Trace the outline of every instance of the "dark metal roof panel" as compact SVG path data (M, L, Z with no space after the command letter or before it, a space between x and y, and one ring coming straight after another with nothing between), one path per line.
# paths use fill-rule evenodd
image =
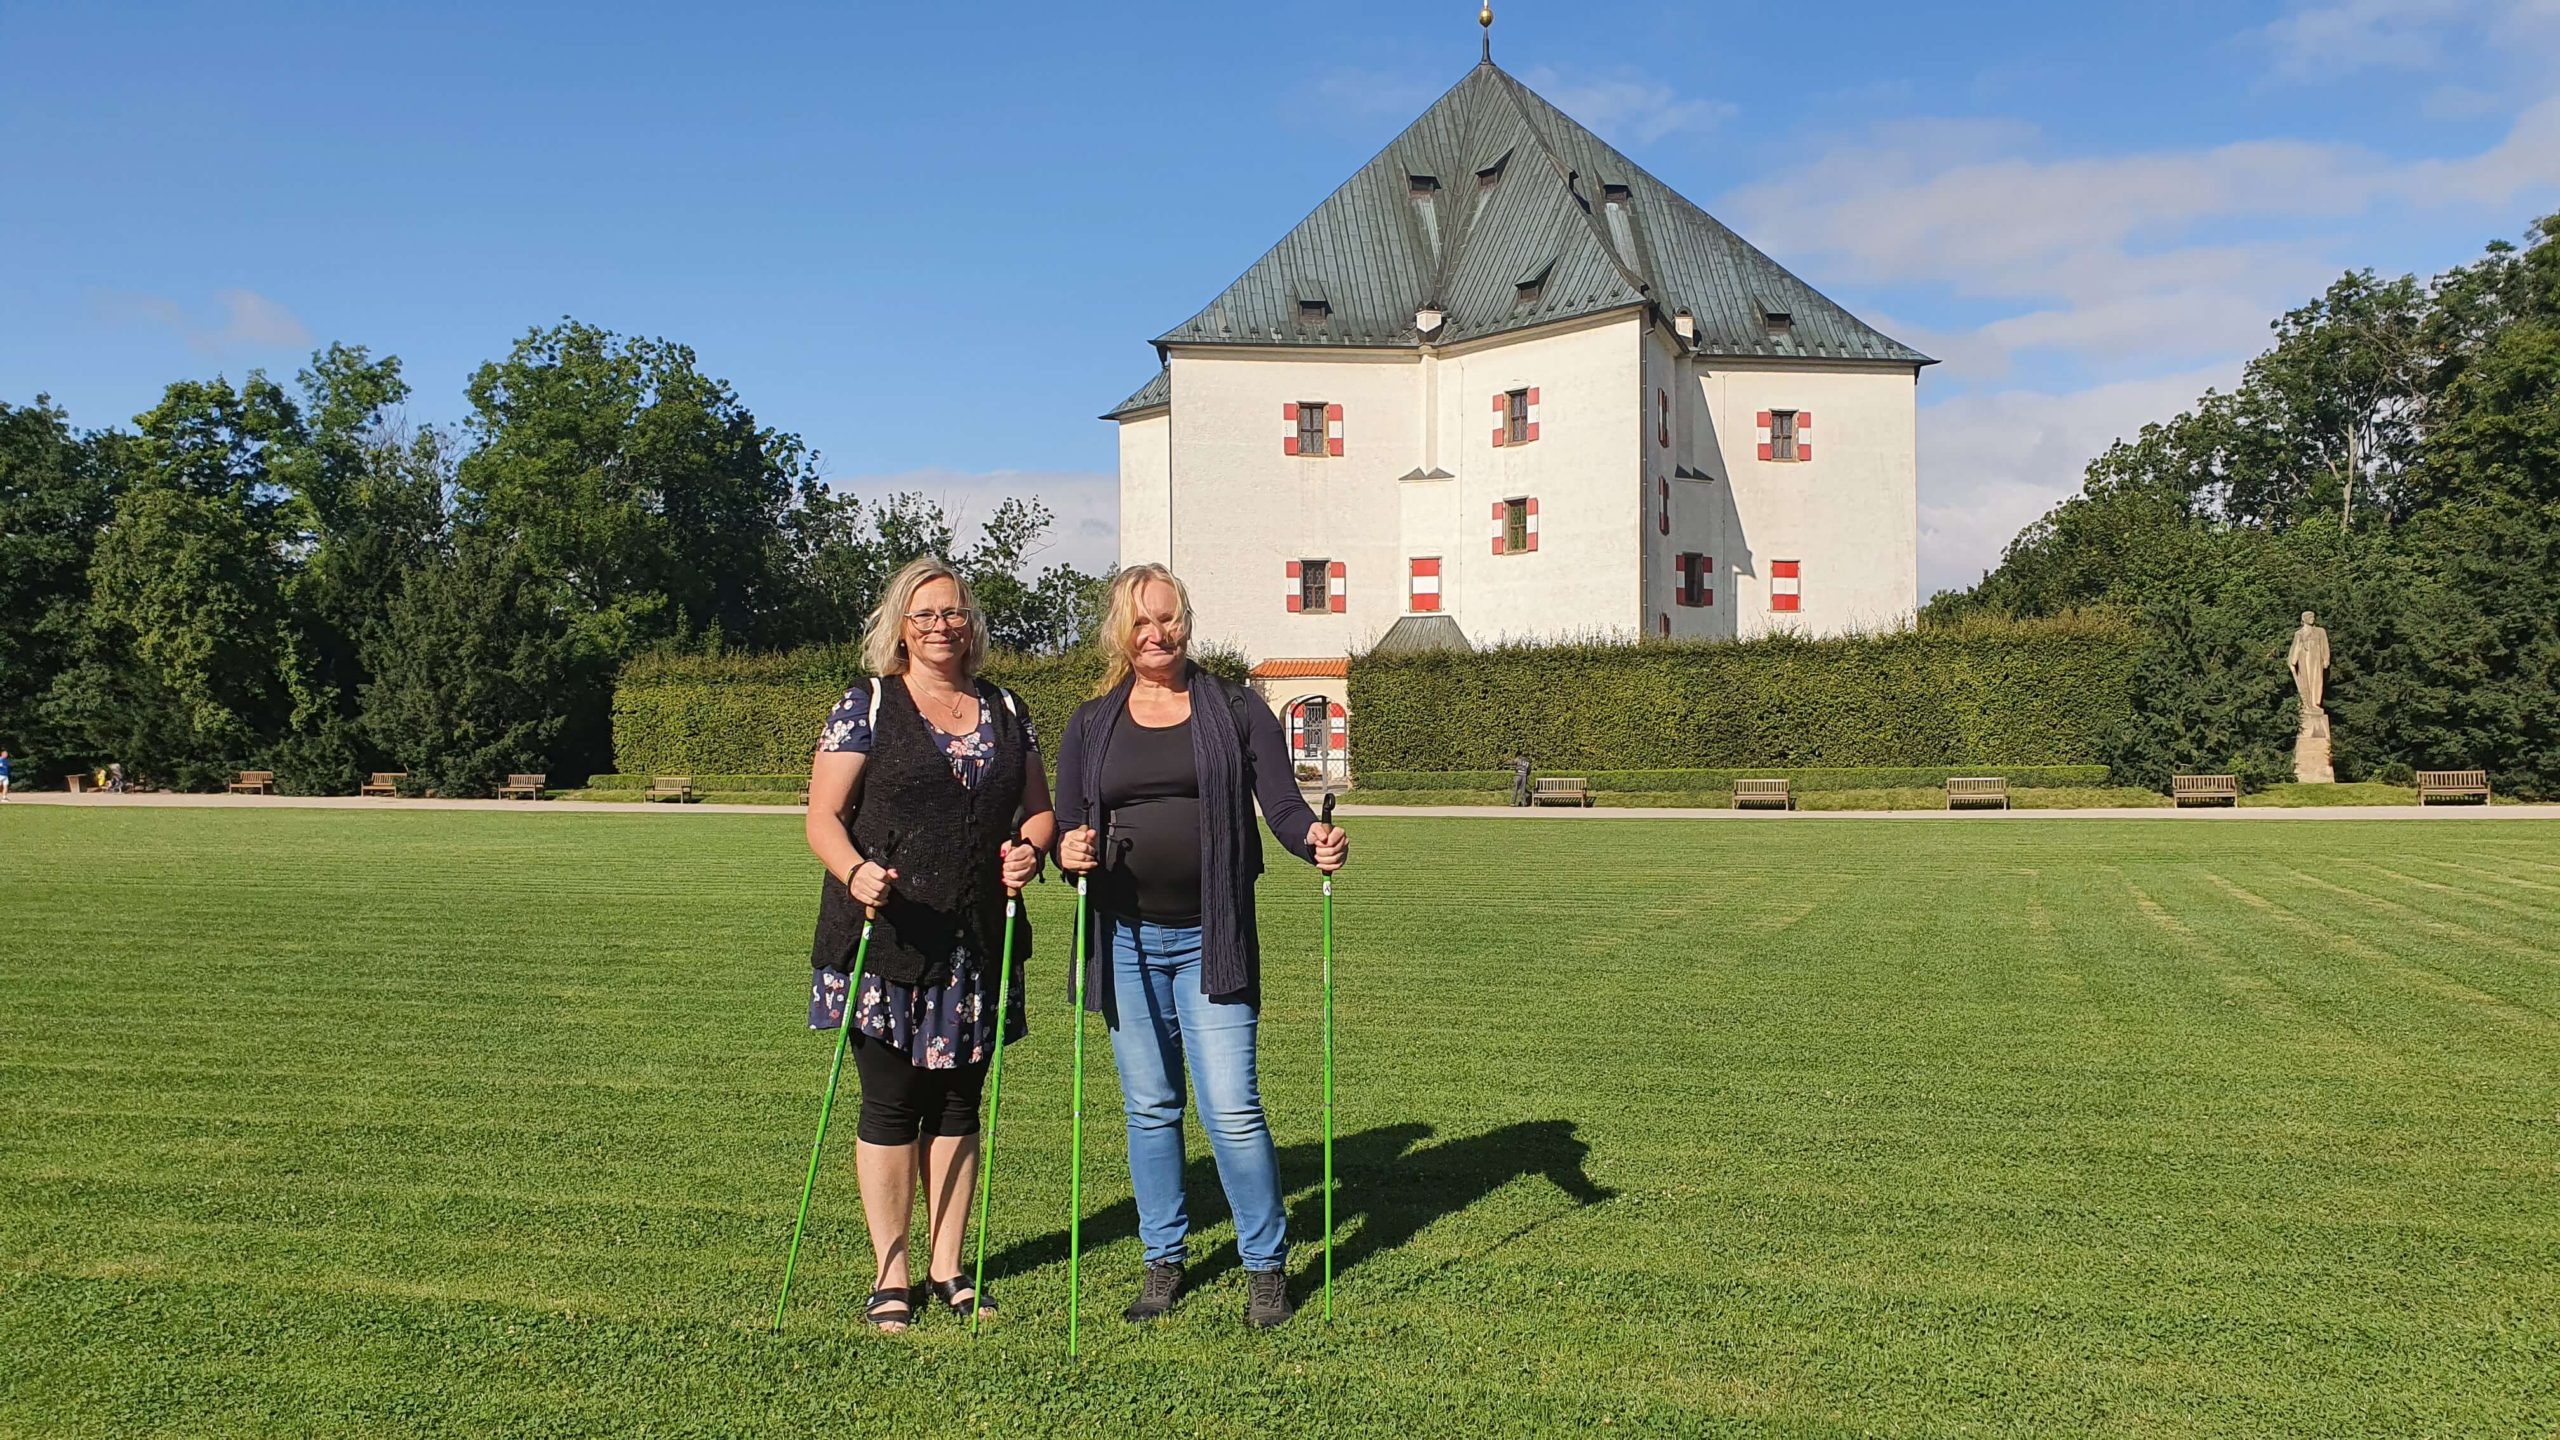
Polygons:
M1151 379L1100 418L1113 421L1149 410L1167 407L1171 402L1170 369L1167 365Z
M1651 301L1667 315L1686 308L1697 319L1698 349L1713 355L1864 359L1925 365L1929 358L1862 323L1496 66L1478 65L1307 216L1216 299L1157 344L1414 345L1413 311L1434 303L1447 312L1441 342L1486 336ZM1410 191L1412 175L1430 174L1440 181L1427 223ZM1602 207L1608 184L1629 187L1623 236ZM1762 315L1762 301L1788 306L1791 329L1773 337ZM1546 281L1534 303L1521 303L1520 282L1543 271ZM1317 324L1301 316L1301 301L1320 295L1329 309ZM1499 179L1480 188L1477 173L1498 164Z

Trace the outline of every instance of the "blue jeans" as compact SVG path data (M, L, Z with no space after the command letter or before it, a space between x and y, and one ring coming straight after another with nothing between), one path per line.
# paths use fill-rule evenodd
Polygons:
M1273 1141L1259 1094L1255 1062L1258 1010L1241 997L1213 1001L1201 988L1201 929L1109 918L1113 993L1105 1012L1126 1113L1129 1160L1146 1262L1178 1263L1184 1258L1189 1224L1184 1186L1185 1150L1183 1124L1186 1054L1220 1179L1234 1218L1241 1264L1249 1271L1279 1271L1286 1257L1285 1218Z

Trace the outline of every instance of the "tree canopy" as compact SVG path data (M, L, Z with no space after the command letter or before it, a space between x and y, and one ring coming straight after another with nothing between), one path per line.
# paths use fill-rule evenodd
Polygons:
M610 690L619 667L642 652L705 653L839 641L857 633L895 567L923 552L950 554L977 588L998 644L1038 653L1073 646L1091 628L1100 578L1063 565L1032 572L1052 519L1034 497L1008 499L958 554L953 524L926 496L835 492L798 436L762 423L729 383L704 374L690 348L566 321L528 333L468 379L469 418L452 429L407 424L409 388L398 359L332 343L285 387L262 374L176 381L130 428L79 432L49 400L0 408L0 739L31 773L60 773L118 759L132 772L186 788L212 787L240 768L272 769L291 791L347 792L368 769L400 769L447 794L484 793L511 770L579 773L610 767Z
M2495 242L2480 259L2426 282L2352 273L2274 324L2274 344L2248 365L2238 386L2116 444L2089 466L2081 489L2019 535L1980 585L1933 598L1924 621L1985 612L2030 617L2101 608L2131 616L2147 639L2137 683L2137 716L2112 761L2121 774L2152 784L2179 770L2231 769L2263 780L2288 775L2298 706L2282 660L2301 611L2315 611L2333 636L2333 744L2340 777L2395 776L2416 768L2483 768L2516 793L2560 794L2560 221L2538 221L2524 248Z

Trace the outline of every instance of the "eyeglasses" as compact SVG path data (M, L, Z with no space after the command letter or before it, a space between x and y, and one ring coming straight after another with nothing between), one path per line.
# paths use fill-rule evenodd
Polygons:
M952 629L962 628L973 622L975 612L967 609L944 609L940 610L920 610L906 613L903 618L920 630L929 630L937 628Z

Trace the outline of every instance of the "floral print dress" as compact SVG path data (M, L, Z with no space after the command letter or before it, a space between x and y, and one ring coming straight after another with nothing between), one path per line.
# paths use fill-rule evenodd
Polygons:
M903 1051L918 1068L945 1070L984 1063L991 1057L995 1034L989 1020L996 1001L992 970L964 946L953 955L950 977L940 985L908 985L884 979L866 968L857 978L835 969L820 969L813 974L808 1025L814 1029L832 1029L842 1024L849 991L852 995L856 1032ZM869 717L871 689L867 683L847 691L822 726L817 747L821 753L869 753L875 744ZM994 753L996 735L991 708L982 700L980 722L973 732L954 736L928 724L927 729L940 744L956 778L973 790L981 783ZM1011 996L1004 1034L1009 1044L1027 1032L1027 1000L1018 987ZM1026 714L1022 722L1026 766L1036 775L1040 765L1036 737Z

